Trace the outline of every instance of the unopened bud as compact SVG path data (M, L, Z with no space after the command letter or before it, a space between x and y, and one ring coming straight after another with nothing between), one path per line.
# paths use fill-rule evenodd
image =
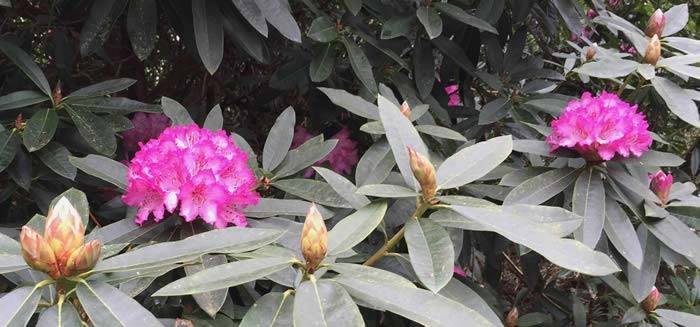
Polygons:
M101 243L97 240L92 240L72 252L67 261L64 269L62 273L65 276L72 276L91 270L95 265L100 257L101 249Z
M58 263L59 269L63 270L70 255L73 251L83 245L85 228L82 222L82 219L76 210L71 204L67 198L62 197L51 210L50 208L47 218L44 235L48 243L51 247Z
M405 100L402 105L400 107L400 111L404 116L410 120L411 118L411 109L409 105Z
M661 55L661 45L659 40L658 35L654 35L651 39L647 47L644 58L645 62L652 65L656 65Z
M16 116L14 124L16 129L21 130L23 130L25 125L24 119L23 118L22 113L20 113Z
M671 173L665 174L661 169L657 173L649 175L650 183L650 187L653 192L657 195L661 204L666 204L669 199L669 195L673 182L673 177Z
M53 278L58 278L60 275L55 256L47 241L39 234L32 229L26 226L23 226L20 235L21 251L26 262L30 267L48 274Z
M302 254L306 260L306 266L307 272L312 273L325 258L327 251L327 240L328 238L326 225L322 217L315 204L312 204L306 216L302 232L301 241L301 250Z
M59 80L56 85L53 91L52 96L54 105L58 105L62 100L62 92L61 81Z
M589 61L593 59L594 59L595 56L597 51L597 44L595 43L593 44L587 48L586 55L586 60Z
M666 17L661 9L657 9L648 20L647 26L645 30L645 34L649 37L653 37L655 35L661 35L665 27L666 23Z
M508 313L505 320L505 326L508 327L516 327L518 322L519 314L517 307L514 306Z
M642 301L641 305L644 311L648 313L653 312L656 308L657 307L660 300L660 294L657 288L654 286L648 296Z
M412 171L421 188L421 192L424 200L429 201L434 197L437 191L436 176L435 168L427 158L418 153L412 148L408 147L409 160Z

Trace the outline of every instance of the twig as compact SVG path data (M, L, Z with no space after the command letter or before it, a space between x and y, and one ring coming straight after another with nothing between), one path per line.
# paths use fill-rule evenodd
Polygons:
M99 221L98 221L96 217L90 209L89 214L89 216L94 223L95 223L97 227L102 227L102 226Z

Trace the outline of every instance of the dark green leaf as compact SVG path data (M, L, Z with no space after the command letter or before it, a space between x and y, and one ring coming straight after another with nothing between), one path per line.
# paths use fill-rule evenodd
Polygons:
M490 124L496 122L507 115L512 107L511 101L504 98L498 98L482 106L479 117L478 125L485 125Z
M69 156L68 160L71 164L84 172L88 174L99 178L113 184L123 190L126 190L127 186L127 168L124 164L103 156L95 155L88 155L88 156L81 158Z
M51 108L47 109L43 109L35 112L26 124L23 135L23 142L28 151L32 152L40 149L50 142L54 135L58 122L58 116L55 109Z
M630 60L618 59L620 60L603 60L586 63L580 67L574 70L579 73L598 78L614 78L628 75L637 69L638 63Z
M497 30L487 22L475 16L471 15L467 13L462 9L456 6L449 3L443 2L436 2L432 5L441 12L463 23L494 34L498 34Z
M342 107L352 113L371 120L380 120L378 107L358 96L351 94L344 90L321 87L317 88L322 92L336 105Z
M66 101L69 99L78 98L87 98L104 96L122 91L134 84L136 80L129 78L120 78L118 79L108 80L79 89L66 96L63 100ZM134 2L145 1L143 0L137 0Z
M3 274L17 271L27 269L28 267L21 255L13 254L8 254L0 253L0 274Z
M118 97L101 97L97 98L78 99L70 102L70 106L73 108L97 113L120 114L125 114L135 112L149 112L156 113L162 111L161 106L148 104L126 98Z
M463 149L446 159L439 167L437 173L437 178L438 188L443 189L455 188L469 183L482 177L499 165L510 155L513 145L511 136L500 136L468 147Z
M338 141L339 140L333 139L326 141L322 141L322 135L319 135L311 139L295 149L288 152L284 160L279 166L274 175L275 179L292 175L313 164L326 157L335 147Z
M20 48L9 42L0 40L0 49L17 67L21 69L24 73L45 95L50 96L51 94L51 89L45 76L41 70L34 61L30 55L25 52Z
M526 204L540 204L560 193L575 181L578 175L578 170L570 168L563 168L546 172L533 178L529 179L516 187L509 193L505 199L504 204L513 204L517 203Z
M104 119L87 111L77 110L67 106L67 110L74 123L81 135L87 142L90 146L100 153L109 156L113 155L116 150L116 139L113 131Z
M104 117L106 121L110 126L114 132L121 132L129 130L134 128L134 124L128 117L117 114L111 114Z
M652 289L656 281L657 274L660 266L660 244L654 235L648 232L644 225L640 225L637 229L637 236L644 251L642 264L639 269L628 263L627 274L630 289L636 301L640 302L648 296Z
M662 317L672 321L675 323L688 327L693 326L697 326L700 322L700 316L689 313L671 310L663 309L657 309L656 313Z
M444 127L435 125L418 125L414 127L418 132L430 135L438 138L447 139L464 142L468 141L463 135L449 128Z
M349 11L354 15L357 16L362 7L362 0L344 0L344 2Z
M354 209L359 209L367 205L371 202L364 196L356 193L357 187L351 182L341 175L331 170L320 167L314 167L314 170L322 176L335 191L339 195L345 199Z
M88 17L84 24L80 33L80 52L82 56L88 56L97 50L107 39L112 27L127 5L127 0L105 0L92 3L91 9Z
M42 292L33 286L26 286L17 288L0 298L0 326L26 326L36 309L41 298Z
M331 42L327 44L321 44L314 47L314 55L309 67L309 71L310 77L313 82L321 82L327 79L331 74L335 65L336 53L335 48Z
M157 27L158 21L157 0L130 0L126 25L131 44L134 52L138 58L142 61L149 57L151 53L156 46L157 38Z
M312 22L307 35L312 39L319 42L329 42L335 40L338 36L336 29L335 23L331 21L328 17L322 16L315 18Z
M328 234L328 255L338 255L346 251L350 250L357 244L366 238L381 222L387 210L387 202L375 202L357 210L356 212L344 218L336 224Z
M222 18L216 1L198 0L192 0L192 13L195 39L199 55L208 72L213 75L217 70L223 58L223 50L224 46Z
M428 219L417 219L413 218L408 220L405 226L406 230L405 237L412 266L422 284L435 293L436 293L448 283L452 276L455 256L453 246L447 231L439 225Z
M273 216L280 215L305 216L309 210L310 203L302 200L276 199L272 198L261 198L257 205L248 207L243 210L246 216L258 218L272 217ZM324 218L331 218L334 213L323 207L318 206L318 208Z
M261 34L268 37L268 32L267 23L263 14L260 8L255 1L243 0L233 0L233 3L239 11L244 18Z
M289 107L278 116L267 137L263 150L263 168L267 171L271 171L277 167L284 159L291 145L294 133L295 119L295 113L293 107Z
M580 174L575 183L572 200L572 211L584 218L582 227L576 234L576 238L589 247L594 248L599 241L605 220L605 193L602 180L599 172L592 167L588 167Z
M302 282L296 290L293 312L295 326L325 327L346 326L364 326L364 322L359 310L350 296L345 289L333 281L327 280L317 280L313 278L310 280Z
M416 15L421 23L424 27L431 40L439 36L442 32L443 24L442 20L435 9L433 7L429 7L421 6L416 10Z
M224 120L223 113L221 107L217 104L211 109L206 118L204 122L203 127L215 132L223 128Z
M347 50L348 56L352 69L356 76L367 90L374 94L378 94L377 84L374 78L371 65L367 57L362 49L358 47L356 43L344 36L341 40Z
M50 99L44 94L40 93L36 91L26 90L28 91L16 91L0 97L0 111L18 108L26 107L35 104L43 102Z
M294 295L290 292L278 293L280 292L270 292L259 298L251 308L247 312L240 323L239 327L257 327L261 326L272 327L280 327L291 326L293 323L293 311Z
M385 139L381 139L372 145L370 148L365 151L356 168L355 177L356 184L359 186L371 184L381 184L388 176L396 163L391 152L391 148Z
M684 3L672 7L664 13L665 18L667 22L663 30L661 35L659 37L672 35L680 31L685 27L688 22L689 16L688 3Z
M400 198L415 197L420 195L411 189L401 186L389 184L368 184L362 186L358 188L357 193L366 195L371 196L387 198Z
M215 290L207 292L199 293L192 295L195 300L201 309L205 311L210 317L214 318L225 302L228 292L224 289L220 290ZM207 269L225 264L228 262L225 255L207 255L209 254L201 256L201 263L185 266L184 269L187 276L191 276Z
M687 257L692 262L697 266L700 265L700 238L686 225L676 217L669 215L663 219L645 224L648 229L659 240L671 249L676 252Z
M617 202L609 198L606 198L605 210L606 214L604 229L609 239L615 247L625 258L633 266L637 268L641 267L643 255L641 246L637 235L632 224L627 215Z
M176 101L167 97L162 97L161 102L163 113L172 121L172 125L186 125L193 124L194 122L186 108Z
M348 208L352 208L352 206L346 199L341 196L327 183L320 181L308 179L287 179L277 181L272 184L275 187L283 191L301 198L308 201L331 207Z
M37 323L36 327L72 327L81 326L81 319L75 307L69 302L64 302L61 307L60 314L59 313L59 305L54 305L42 312Z
M278 30L282 35L288 39L301 44L301 33L298 26L291 13L289 5L287 1L283 1L255 0L255 1L268 22Z
M420 37L416 42L413 55L413 66L414 78L418 92L421 98L425 98L431 93L435 80L435 73L433 52L430 43L425 41Z
M662 77L656 76L651 82L655 90L664 100L668 108L682 120L696 127L700 127L700 114L697 106L694 102L683 89L673 82Z
M92 323L97 326L134 326L147 327L156 326L161 327L163 326L153 314L134 300L109 284L102 282L93 281L91 282L77 285L77 296L83 308L89 317Z
M16 136L14 131L4 130L0 132L0 172L4 171L12 162L15 157L19 143Z

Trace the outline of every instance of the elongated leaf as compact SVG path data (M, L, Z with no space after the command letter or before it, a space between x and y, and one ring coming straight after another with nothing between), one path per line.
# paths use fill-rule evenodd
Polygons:
M495 326L477 312L454 301L426 290L416 288L402 287L383 282L345 274L341 274L336 279L352 296L370 304L375 307L396 313L423 325L452 327L463 326Z
M223 306L228 294L227 290L223 289L221 290L216 290L195 294L193 294L193 297L201 309L205 311L210 317L215 318L216 314ZM191 276L213 267L225 264L228 262L225 255L202 255L201 263L184 267L187 276Z
M216 1L198 0L192 0L192 13L195 39L199 55L204 65L210 74L214 74L218 68L223 58L223 46L224 46L222 17Z
M127 0L104 0L92 4L88 18L83 25L80 35L80 52L82 56L87 56L98 50L107 39L113 25L125 8L127 4Z
M116 139L113 131L104 119L87 111L77 110L70 107L66 107L68 112L78 130L81 135L87 142L90 146L100 153L109 156L113 155L116 150Z
M700 238L685 224L676 217L669 215L663 219L645 224L649 231L653 233L656 238L674 251L685 256L696 265L700 265Z
M310 204L309 202L300 200L281 199L265 198L261 198L257 205L248 207L243 210L246 216L260 218L271 217L277 215L305 216L307 214ZM333 216L333 212L321 206L317 206L322 215L326 219Z
M449 3L441 2L437 2L432 5L441 12L463 23L477 28L483 31L487 31L494 34L498 34L498 31L492 25L478 17L471 15L467 13L462 9L456 6Z
M623 255L632 266L639 269L641 267L643 255L639 239L629 218L621 207L612 199L606 198L605 210L606 214L604 229L608 238L619 252Z
M660 36L667 36L672 35L680 31L685 27L688 22L689 16L688 4L684 3L672 7L664 13L667 23Z
M224 121L223 114L221 107L217 104L211 109L206 118L204 122L203 127L215 132L223 128Z
M700 322L700 316L684 312L677 311L664 309L657 309L656 312L658 314L662 317L681 325L686 326L697 326Z
M320 167L314 167L314 170L322 176L335 191L339 195L345 199L354 209L359 209L369 204L371 202L365 196L356 193L357 187L351 182L341 175L331 170Z
M593 77L604 78L615 78L617 77L626 76L636 70L639 64L636 62L629 60L604 60L591 62L587 63L576 69L573 71Z
M78 109L95 113L122 114L126 114L134 112L152 112L154 113L162 111L161 106L157 105L148 104L122 97L101 97L97 98L79 98L69 102L72 108Z
M418 125L414 127L418 132L440 138L445 139L449 139L464 142L468 141L463 135L451 129L445 127L434 125Z
M436 293L446 285L452 277L454 264L454 249L448 233L445 229L428 219L409 219L406 224L406 228L405 237L408 248L411 264L419 279L427 288Z
M268 37L268 32L267 23L265 17L255 1L239 0L233 0L234 4L244 18L261 34Z
M142 226L136 224L131 217L127 216L126 218L105 226L93 229L86 237L86 242L92 240L100 240L103 245L123 244L131 241L159 227L167 227L169 220L167 219L158 223L146 223Z
M577 170L569 168L563 168L546 172L533 178L529 179L516 187L509 193L505 199L504 204L514 204L518 203L525 204L540 204L560 193L575 181L578 174Z
M28 267L21 255L13 254L8 254L0 253L0 274L1 274L27 269Z
M356 305L348 293L341 286L334 282L329 280L322 280L310 279L312 280L302 282L300 286L296 289L295 300L293 309L295 326L317 326L321 327L342 326L364 326L364 321Z
M660 246L655 236L647 231L644 225L640 225L637 229L636 233L641 245L644 250L642 263L639 269L628 263L627 274L630 289L636 301L640 302L648 296L652 289L656 281L657 274L660 266Z
M493 123L497 121L506 116L512 107L512 102L504 98L498 98L483 106L479 114L479 118L478 125L485 125Z
M120 78L118 79L109 80L90 85L75 91L66 96L63 100L70 102L69 99L80 98L87 98L104 96L124 90L136 83L136 80L129 78ZM136 2L142 1L144 0L137 0Z
M60 313L58 305L52 306L42 312L37 323L36 327L70 327L81 326L80 316L74 306L69 302L64 302L61 307Z
M431 39L435 38L441 35L443 26L442 20L435 9L433 7L429 7L421 6L416 10L416 15L421 23L424 27L428 35Z
M127 186L127 168L124 164L103 156L95 155L91 155L81 158L69 156L68 161L74 166L88 174L99 178L113 184L123 190L126 190Z
M0 49L18 68L22 70L27 77L47 96L51 96L51 89L45 76L41 70L36 64L30 55L29 55L20 48L6 41L0 40Z
M389 175L395 164L395 162L391 150L391 148L386 140L382 139L374 143L363 155L356 168L355 177L356 185L361 186L367 184L378 184L383 182Z
M339 263L337 262L330 265L330 269L340 274L347 274L351 277L364 280L369 282L386 283L384 284L394 285L398 287L411 288L417 288L412 282L401 276L386 270L363 265L346 263Z
M109 272L130 271L150 267L163 266L175 263L190 261L206 253L233 253L249 251L271 243L281 236L280 232L268 229L245 228L247 229L227 228L207 232L195 235L179 241L160 243L140 248L99 262L93 271L100 272Z
M24 91L18 91L10 93L0 97L0 111L12 109L25 107L29 106L49 100L50 99L46 95L36 91L30 90Z
M301 33L298 26L291 13L289 4L287 0L255 0L255 1L268 22L278 30L282 35L288 39L301 44Z
M32 152L40 149L50 142L54 135L58 122L58 116L54 108L40 110L34 113L31 118L27 121L23 135L23 142L28 151Z
M700 113L698 112L698 108L694 101L689 97L685 91L676 84L669 80L659 76L658 76L650 80L655 90L664 100L669 109L680 118L684 121L696 127L700 127Z
M252 281L266 276L291 266L291 258L262 258L260 259L249 259L216 266L175 281L158 290L153 296L168 296L194 294L223 289Z
M495 326L501 326L501 319L495 314L493 310L483 298L476 292L463 283L453 277L444 288L440 290L439 294L445 297L461 304L468 308L475 310Z
M413 57L413 70L416 87L421 98L425 98L430 95L435 81L435 64L430 43L419 37L416 41Z
M314 47L314 56L309 66L309 72L311 80L317 83L326 80L331 74L333 72L333 68L335 64L336 53L335 48L331 42L327 44L322 44Z
M378 93L377 83L374 78L371 65L363 50L353 41L344 36L341 40L347 51L349 60L354 73L366 89L370 91L373 95Z
M338 142L337 138L326 141L322 141L323 135L319 135L311 139L295 149L288 152L285 158L279 166L274 175L274 179L286 177L294 174L302 170L323 159L334 149Z
M461 150L445 160L438 169L437 176L438 188L445 189L459 187L469 183L482 177L503 162L510 154L513 147L512 139L510 135L493 138L487 141L481 142Z
M386 212L388 206L386 202L374 202L360 209L338 222L328 234L328 256L338 255L349 250L370 235L373 230L380 224Z
M336 39L338 35L336 31L335 23L331 21L328 17L322 16L316 18L312 21L307 34L310 38L316 41L321 42L328 42L332 41Z
M157 39L157 26L158 22L157 1L153 0L131 0L129 4L127 20L127 29L132 47L138 59L142 61L149 57L156 45Z
M0 298L0 326L16 327L26 326L36 309L41 298L42 292L33 286L25 286L17 288Z
M288 179L275 182L272 185L281 190L301 198L305 200L332 207L348 208L352 208L352 205L345 199L341 196L327 183L320 181L308 179Z
M398 198L415 197L419 195L418 193L412 190L402 186L387 184L371 184L367 185L364 185L357 189L357 193L366 195L371 196L387 198Z
M18 141L14 131L4 130L0 132L0 172L4 171L12 162L17 152L17 149L19 145L19 141Z
M171 120L173 125L186 125L193 124L194 122L186 108L176 101L167 97L161 97L161 104L163 109L163 113Z
M342 107L352 113L365 118L373 120L380 120L378 107L358 96L351 94L344 90L321 87L317 88L322 92L336 105Z
M544 227L534 224L517 224L516 221L520 219L520 215L516 213L509 213L497 207L493 208L484 208L457 206L452 206L452 209L464 216L489 228L512 241L525 246L537 252L555 264L567 269L594 276L604 276L620 270L617 266L606 254L592 250L581 243L571 239L564 239L548 231ZM516 224L519 228L512 228Z
M605 220L605 193L602 180L599 172L595 171L593 167L589 167L580 174L575 183L572 201L572 211L584 218L582 227L576 234L576 238L589 247L594 248L599 241Z
M291 145L294 133L295 117L295 113L293 108L289 107L278 116L267 137L263 150L263 169L270 171L274 169L284 160L285 156Z
M148 327L155 326L162 327L163 325L146 309L137 302L109 284L102 282L90 282L86 284L78 284L76 293L84 310L88 315L92 323L97 326L139 326Z
M259 298L251 308L247 312L240 323L239 327L257 327L261 326L272 327L278 327L291 326L293 323L293 306L295 298L290 292L281 293L277 292L270 292Z

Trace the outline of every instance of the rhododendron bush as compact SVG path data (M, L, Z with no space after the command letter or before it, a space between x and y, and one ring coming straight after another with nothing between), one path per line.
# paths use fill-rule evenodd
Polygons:
M0 326L619 326L700 326L700 113L700 43L697 39L698 4L673 1L536 0L451 1L365 0L322 1L252 0L176 0L40 1L0 0L0 213Z

